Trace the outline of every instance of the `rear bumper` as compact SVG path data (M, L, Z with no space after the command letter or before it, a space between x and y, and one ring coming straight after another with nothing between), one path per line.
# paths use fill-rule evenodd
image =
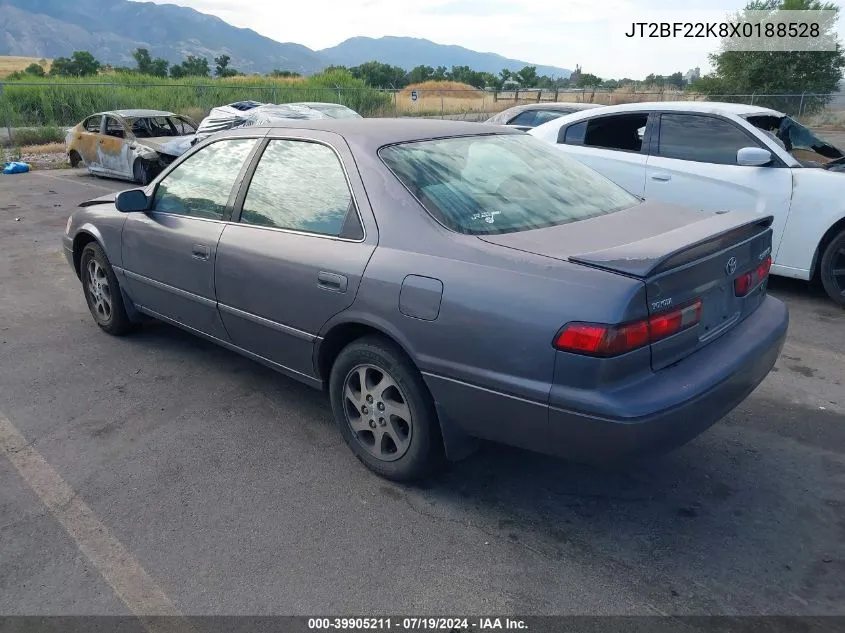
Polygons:
M754 313L724 336L679 363L655 373L647 380L617 394L611 406L616 411L641 411L651 409L650 413L629 418L621 416L607 417L551 406L549 413L549 445L555 454L580 461L603 463L653 453L662 453L683 445L715 424L745 399L766 377L776 362L785 341L789 319L787 308L781 301L769 296ZM662 401L669 406L659 406Z
M467 434L581 462L606 463L672 450L686 443L712 426L744 400L766 377L776 362L785 341L790 317L783 302L768 296L753 314L717 340L672 366L650 374L645 378L610 392L577 390L569 391L556 387L551 390L551 404L529 401L432 374L423 374L437 403L441 424L455 427Z

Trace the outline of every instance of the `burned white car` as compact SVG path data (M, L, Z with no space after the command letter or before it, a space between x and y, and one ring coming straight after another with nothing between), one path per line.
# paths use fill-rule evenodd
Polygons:
M197 130L196 124L188 118L171 112L139 109L127 110L118 110L93 114L68 131L66 139L69 163L75 167L84 164L92 174L128 179L145 186L163 169L188 148Z

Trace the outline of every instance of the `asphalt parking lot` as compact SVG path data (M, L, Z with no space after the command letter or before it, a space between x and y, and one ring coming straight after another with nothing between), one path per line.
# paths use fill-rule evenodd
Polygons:
M806 284L774 279L770 292L788 302L791 313L790 337L774 372L746 402L710 431L676 453L623 470L599 470L492 445L423 486L403 487L376 478L355 460L334 428L326 397L234 354L160 323L118 340L100 332L87 311L80 284L62 256L60 238L68 215L80 201L128 186L67 170L0 177L0 614L124 614L137 607L187 614L647 614L845 614L845 312Z

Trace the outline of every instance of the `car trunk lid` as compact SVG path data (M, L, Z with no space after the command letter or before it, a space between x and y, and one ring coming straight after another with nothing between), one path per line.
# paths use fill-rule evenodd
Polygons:
M772 232L770 227L773 218L752 212L704 212L653 202L646 202L630 209L578 222L517 233L483 236L484 241L567 261L642 280L646 288L647 314L651 316L675 311L697 301L701 302L699 325L651 344L652 368L656 370L674 363L726 332L760 305L767 284L755 279L744 296L737 296L735 285L737 279L749 272L753 274L770 257Z

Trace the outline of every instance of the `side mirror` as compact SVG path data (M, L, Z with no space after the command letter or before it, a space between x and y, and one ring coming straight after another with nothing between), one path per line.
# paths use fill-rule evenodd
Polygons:
M118 194L115 201L115 206L118 211L129 213L132 212L146 211L149 206L149 200L145 193L140 189L133 189L131 190L123 191Z
M737 165L746 166L765 166L772 162L773 158L772 153L765 149L757 147L746 147L738 150L737 155Z

